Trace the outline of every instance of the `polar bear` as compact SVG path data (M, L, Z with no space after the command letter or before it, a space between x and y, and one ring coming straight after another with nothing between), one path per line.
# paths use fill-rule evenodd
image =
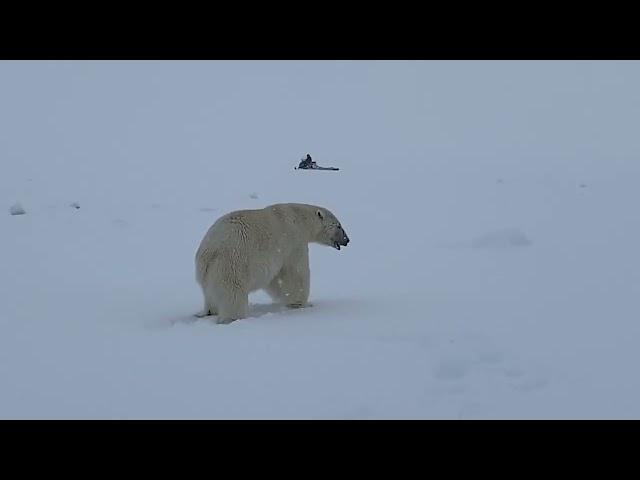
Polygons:
M248 294L262 288L276 301L294 309L306 306L309 295L310 278L308 244L312 242L333 247L338 250L349 243L349 239L341 224L332 212L325 208L312 205L293 203L269 205L263 209L234 211L219 218L209 229L202 240L195 257L196 279L202 289L204 297L204 309L196 316L218 315L217 323L226 323L246 317L248 312Z

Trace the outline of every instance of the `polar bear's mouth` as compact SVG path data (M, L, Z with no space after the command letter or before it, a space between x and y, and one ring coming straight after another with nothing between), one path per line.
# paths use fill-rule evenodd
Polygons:
M340 245L336 240L333 245L335 249L339 250L341 249Z

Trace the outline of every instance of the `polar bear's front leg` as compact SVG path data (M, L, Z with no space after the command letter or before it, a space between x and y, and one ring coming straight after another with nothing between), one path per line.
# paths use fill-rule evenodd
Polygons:
M276 301L286 305L291 308L300 308L306 306L309 297L310 287L310 277L308 249L305 244L305 248L297 252L287 261L283 267L266 289L267 293Z

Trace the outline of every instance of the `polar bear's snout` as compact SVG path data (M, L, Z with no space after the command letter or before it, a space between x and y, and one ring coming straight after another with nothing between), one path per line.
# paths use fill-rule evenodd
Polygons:
M341 246L347 246L350 240L346 233L342 228L339 231L337 237L339 238L334 239L334 248L338 249L339 251Z

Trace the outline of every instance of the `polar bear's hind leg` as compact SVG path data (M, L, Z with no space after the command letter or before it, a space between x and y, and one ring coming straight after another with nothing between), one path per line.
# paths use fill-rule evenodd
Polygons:
M222 324L227 324L239 319L246 318L248 313L248 292L235 290L235 291L220 292L219 298L221 299L218 306L218 318L217 323Z
M208 316L217 315L218 313L218 309L213 285L211 285L211 279L206 279L209 280L208 284L205 279L205 285L202 286L202 290L204 299L204 305L202 310L194 315L199 318Z

